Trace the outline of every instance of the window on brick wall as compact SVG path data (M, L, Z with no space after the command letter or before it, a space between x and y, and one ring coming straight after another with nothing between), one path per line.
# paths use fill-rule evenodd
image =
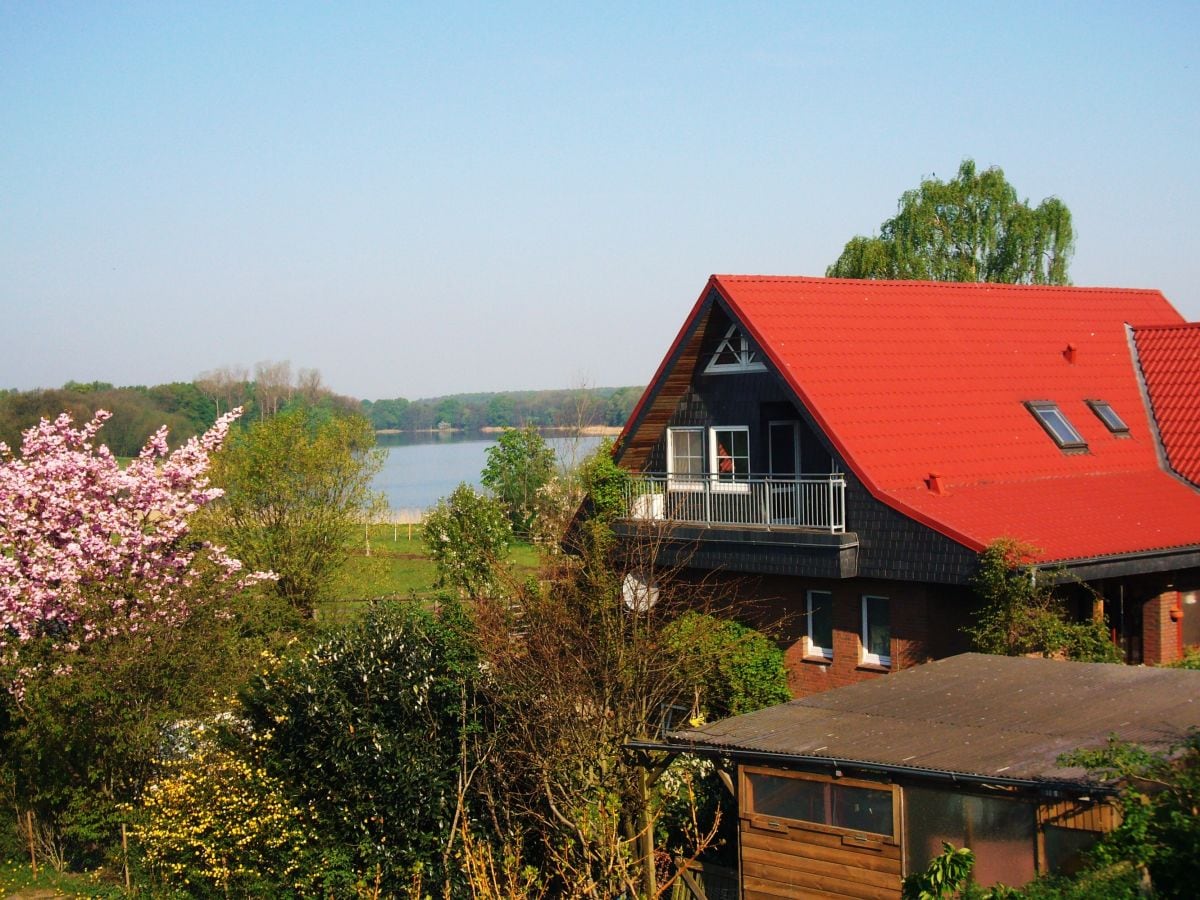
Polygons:
M886 597L865 594L862 599L862 662L871 665L890 666L892 662L890 644L891 637L890 614L890 600Z
M806 655L816 657L833 658L832 597L831 591L811 590L807 592L807 639L808 643Z

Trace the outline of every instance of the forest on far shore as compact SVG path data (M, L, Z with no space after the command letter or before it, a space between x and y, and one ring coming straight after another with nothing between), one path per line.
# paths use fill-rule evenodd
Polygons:
M99 408L113 414L103 429L104 441L116 456L136 456L149 436L165 425L169 430L172 447L210 428L220 414L236 406L244 407L244 422L258 419L298 403L362 412L376 430L424 430L445 426L461 429L531 425L561 427L623 424L641 393L641 387L592 388L459 394L411 401L406 399L360 400L335 393L324 385L318 371L311 369L292 370L287 362L258 365L253 374L245 370L220 370L202 374L193 381L146 386L118 386L105 382L67 382L63 387L22 391L0 389L0 441L12 448L20 447L22 433L43 418L52 419L66 411L78 424L88 421Z

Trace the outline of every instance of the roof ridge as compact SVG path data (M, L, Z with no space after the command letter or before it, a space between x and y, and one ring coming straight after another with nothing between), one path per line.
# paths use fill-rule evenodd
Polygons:
M1187 322L1171 324L1135 325L1129 326L1136 332L1159 331L1175 331L1200 329L1200 321L1196 322Z
M1069 285L1050 285L1016 284L993 282L961 282L899 279L862 279L801 275L740 274L732 273L714 273L711 277L715 279L744 283L769 283L773 282L796 283L856 284L884 286L931 287L943 289L1036 291L1064 291L1089 293L1161 294L1161 290L1155 288L1120 287Z

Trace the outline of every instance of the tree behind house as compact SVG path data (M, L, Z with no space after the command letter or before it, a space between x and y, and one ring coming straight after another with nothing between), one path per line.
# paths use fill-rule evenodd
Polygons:
M998 166L978 172L973 160L962 161L956 178L945 183L932 176L900 197L897 214L881 224L879 237L856 236L848 242L838 260L826 271L828 277L1059 285L1069 284L1068 265L1074 250L1074 236L1070 211L1060 199L1050 197L1034 208L1021 199Z
M215 459L213 481L225 489L225 496L208 511L205 528L237 556L254 567L272 571L278 576L274 589L303 615L311 616L316 604L329 598L333 577L348 557L351 536L375 498L370 482L382 463L369 422L361 416L297 404L272 417L250 423L246 429L233 435L228 445Z

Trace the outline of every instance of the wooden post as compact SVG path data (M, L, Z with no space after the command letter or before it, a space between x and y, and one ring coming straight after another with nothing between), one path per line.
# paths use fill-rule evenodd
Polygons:
M408 524L408 541L411 542L412 540L412 524L411 520Z
M128 858L128 849L126 824L122 821L121 830L122 856L125 884L125 888L127 893L131 891L131 879Z
M29 841L29 848L31 860L31 866L33 877L37 879L37 864L34 831L34 823L32 810L27 810L26 820L27 824Z

